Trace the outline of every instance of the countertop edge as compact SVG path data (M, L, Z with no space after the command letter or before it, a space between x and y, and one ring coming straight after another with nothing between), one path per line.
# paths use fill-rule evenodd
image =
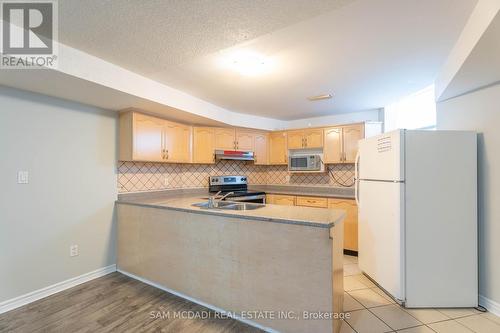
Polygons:
M229 212L217 210L188 209L188 208L175 207L150 203L144 203L122 200L116 200L114 204L121 204L152 208L164 209L178 211L187 212L197 214L211 215L229 217L251 220L265 221L269 222L285 224L301 225L326 229L330 229L345 218L345 213L342 213L339 218L335 221L328 223L322 223L312 222L293 220L278 218L258 216L248 216L236 214L232 214Z
M355 198L354 196L348 195L327 194L315 193L302 192L288 191L276 191L270 190L265 192L267 193L265 194L273 194L286 195L295 196L316 197L320 197L330 199L350 199L354 200Z

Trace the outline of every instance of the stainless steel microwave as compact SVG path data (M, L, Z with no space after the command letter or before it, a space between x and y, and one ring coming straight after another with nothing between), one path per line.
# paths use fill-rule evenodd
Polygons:
M323 165L322 159L320 154L298 154L294 155L290 155L289 160L288 167L289 171L320 171L324 170Z

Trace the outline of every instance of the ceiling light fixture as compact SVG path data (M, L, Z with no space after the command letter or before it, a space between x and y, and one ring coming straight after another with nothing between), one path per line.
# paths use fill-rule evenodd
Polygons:
M330 94L321 94L323 95L312 96L308 97L308 100L311 101L315 101L327 99L331 99L332 97L332 95Z
M235 71L242 75L247 76L256 76L268 73L272 69L273 65L271 60L263 55L253 51L245 50L240 50L227 55L226 55L221 58L221 63L222 67Z

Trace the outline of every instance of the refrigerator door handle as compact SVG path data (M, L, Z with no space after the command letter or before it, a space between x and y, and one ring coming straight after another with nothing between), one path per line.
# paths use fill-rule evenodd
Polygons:
M359 207L360 202L359 199L359 170L358 170L360 155L359 150L356 155L355 162L355 200L358 207Z
M357 178L355 181L355 201L359 209L360 202L359 199L359 181Z
M358 180L359 176L359 164L360 156L359 149L357 153L356 152L355 163L355 179Z
M358 152L356 154L356 159L354 162L354 199L356 200L356 204L359 208L359 149Z

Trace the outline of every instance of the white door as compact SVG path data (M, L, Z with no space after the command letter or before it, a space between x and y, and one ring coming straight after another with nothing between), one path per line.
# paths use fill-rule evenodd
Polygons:
M384 180L399 181L404 180L404 130L395 131L379 135L359 141L359 145L358 178L368 180Z
M404 191L404 183L376 181L365 181L361 180L358 184L358 206L359 212L358 216L359 266L361 270L397 299L404 300L404 266L403 261L404 255L403 251L404 217L403 199Z

